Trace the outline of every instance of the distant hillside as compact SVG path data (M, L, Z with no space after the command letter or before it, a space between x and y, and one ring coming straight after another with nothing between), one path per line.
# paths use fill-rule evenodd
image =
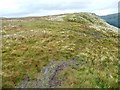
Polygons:
M114 14L112 14L104 16L101 16L102 20L103 19L110 24L116 27L119 27L120 29L120 26L118 24L118 13Z
M0 45L0 48L2 48L2 82L3 88L12 88L16 87L21 88L75 88L114 88L118 87L118 62L119 58L118 53L118 29L115 27L110 25L96 15L92 13L84 13L82 12L80 13L65 14L59 15L54 15L42 17L37 17L15 18L3 18L2 23L2 29L0 33L2 33L2 45Z

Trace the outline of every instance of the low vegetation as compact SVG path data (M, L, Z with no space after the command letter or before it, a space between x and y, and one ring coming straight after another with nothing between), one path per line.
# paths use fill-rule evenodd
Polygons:
M22 80L23 80L26 75L31 79L36 79L36 75L41 71L41 69L51 61L54 60L58 61L63 60L67 60L74 57L77 60L82 64L79 66L73 67L75 66L69 66L64 69L60 72L59 72L57 76L61 81L62 79L62 84L56 87L71 87L71 88L75 87L79 88L86 87L92 88L91 87L103 88L114 87L118 87L118 34L103 21L95 15L94 14L86 13L78 13L74 14L67 14L66 13L64 17L60 17L64 20L63 21L55 20L51 19L53 20L48 19L51 17L43 17L38 18L32 17L26 18L4 19L3 20L3 31L4 29L2 41L3 42L2 51L2 59L3 68L2 66L3 87L6 88L11 88L16 86Z

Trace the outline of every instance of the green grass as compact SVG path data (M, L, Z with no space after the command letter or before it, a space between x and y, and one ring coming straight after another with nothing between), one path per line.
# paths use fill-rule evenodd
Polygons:
M23 79L24 75L28 75L31 79L35 79L36 78L36 74L41 70L43 66L49 63L49 61L54 60L66 60L73 57L77 58L77 60L81 62L82 65L76 68L67 67L66 69L61 72L58 76L63 80L62 87L97 87L101 88L106 87L117 87L118 69L117 65L118 57L118 43L117 45L118 38L117 34L113 32L109 31L106 30L105 32L99 31L94 28L90 28L89 26L94 25L95 22L92 21L87 19L86 20L85 22L82 22L77 19L79 22L66 20L64 21L53 21L41 19L37 20L32 20L30 21L25 19L22 21L17 21L13 19L13 21L3 20L3 28L6 32L6 35L13 34L22 31L18 36L7 37L3 37L2 57L3 61L3 87L15 87L15 84L17 84ZM106 25L99 24L99 26L105 27L104 26ZM83 15L82 17L87 18L87 17ZM15 27L11 27L11 25L14 25Z

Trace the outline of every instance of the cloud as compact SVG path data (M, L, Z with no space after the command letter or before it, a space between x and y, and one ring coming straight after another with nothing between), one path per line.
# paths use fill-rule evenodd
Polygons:
M117 12L118 2L118 0L108 0L110 1L106 0L0 0L0 16L14 17L25 16L33 16L38 15L36 16L42 15L57 14L61 13L78 12L84 11L87 12L91 12L101 15L108 14L112 13Z

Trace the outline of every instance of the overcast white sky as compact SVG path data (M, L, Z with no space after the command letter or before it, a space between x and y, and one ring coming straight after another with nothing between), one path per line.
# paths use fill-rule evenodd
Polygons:
M32 16L36 16L51 15L64 13L81 12L89 12L96 13L98 15L105 15L115 13L119 12L118 11L118 4L119 0L0 0L0 17L15 17Z

